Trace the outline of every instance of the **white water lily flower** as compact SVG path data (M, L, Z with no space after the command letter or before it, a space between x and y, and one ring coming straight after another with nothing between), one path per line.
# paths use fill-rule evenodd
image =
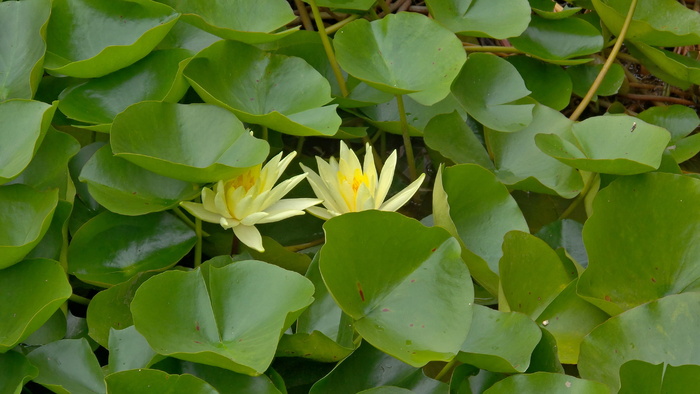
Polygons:
M425 178L425 174L421 174L414 182L388 200L384 201L391 185L395 170L397 159L396 151L392 152L386 161L378 178L370 144L367 144L363 167L356 155L341 140L339 161L332 157L328 163L316 156L319 174L301 164L302 169L309 174L307 178L317 197L323 200L323 205L326 209L318 207L310 207L306 210L315 216L326 220L344 213L375 209L383 211L395 211L406 203L416 192Z
M226 181L220 181L211 189L205 187L202 191L202 203L182 202L181 206L195 216L207 222L220 224L224 229L232 228L234 233L242 243L256 250L263 252L262 236L254 225L279 221L290 217L304 214L304 210L322 201L309 198L281 199L308 174L301 174L288 179L273 187L290 162L295 157L296 153L292 152L283 159L281 153L274 157L263 167L259 165L252 167L236 178Z

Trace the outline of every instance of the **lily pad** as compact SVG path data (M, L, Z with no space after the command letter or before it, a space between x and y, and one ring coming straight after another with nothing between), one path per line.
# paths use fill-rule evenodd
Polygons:
M609 386L610 392L616 392L620 387L620 368L629 360L638 360L654 364L665 362L676 365L691 364L700 364L700 354L698 333L695 328L700 322L700 293L692 292L684 294L671 295L634 308L610 319L593 330L582 342L578 366L581 377L602 382Z
M184 21L181 17L173 28L169 32L167 36L159 43L155 50L182 49L187 50L191 57L195 55L200 51L217 41L221 40L221 38L196 27Z
M588 264L588 258L582 237L582 230L583 226L580 222L570 219L564 219L555 221L541 228L535 235L546 242L552 249L564 248L567 254L585 269Z
M346 213L325 222L326 242L321 251L320 270L329 292L343 311L354 320L354 327L362 337L375 347L412 366L419 367L433 360L449 361L456 355L466 336L471 319L471 304L473 300L473 290L467 267L461 259L459 244L445 230L435 227L425 227L419 222L394 212L372 211Z
M36 377L38 373L38 369L29 362L23 354L17 352L12 351L5 353L0 353L0 392L5 393L18 393L22 391L22 387L30 380Z
M618 394L632 394L642 392L646 392L651 394L674 393L679 393L684 391L691 387L697 387L700 383L700 365L682 365L676 366L660 363L655 365L638 360L631 360L621 365L620 372L621 387Z
M432 118L425 127L424 136L425 143L431 148L438 151L442 155L456 164L465 164L470 163L477 164L489 170L495 170L494 165L489 157L488 153L474 132L456 111L449 114L438 115Z
M239 262L220 268L211 267L206 278L200 269L188 272L171 271L157 275L142 285L137 291L131 306L135 326L145 337L156 352L186 360L219 367L250 375L261 375L269 366L273 358L280 336L312 301L313 285L300 275L262 262L252 260Z
M525 128L533 119L532 113L534 104L517 102L530 94L516 68L505 60L494 55L477 53L470 56L452 86L453 94L468 113L485 126L498 131L513 132Z
M530 20L530 6L527 0L472 0L468 1L454 0L427 0L426 4L432 16L440 23L452 31L461 35L480 37L490 37L500 39L519 36L527 27Z
M577 18L547 19L534 15L528 27L523 34L510 39L511 44L516 48L524 52L543 59L555 61L566 60L599 52L603 47L604 41L602 35L594 26L582 19Z
M123 371L147 368L164 357L157 354L148 344L145 338L132 326L119 330L110 329L109 336L109 348L108 371L111 374Z
M579 65L568 67L566 71L573 82L573 92L580 97L585 97L590 88L600 72L603 66L602 64L588 64L584 65ZM592 101L596 101L599 96L608 96L617 94L625 79L624 70L620 64L612 64L592 98Z
M656 125L664 128L671 133L671 139L670 143L674 143L687 136L697 128L700 124L700 118L695 110L686 106L680 105L672 105L668 106L654 106L638 114L638 118L648 123Z
M3 2L0 7L0 57L3 61L0 67L0 73L3 77L0 83L0 101L16 98L25 99L33 98L43 74L43 63L46 46L46 28L51 10L51 0L26 0L19 2Z
M299 58L270 54L251 46L233 41L220 41L200 52L185 68L184 74L198 94L207 102L227 108L243 121L262 125L284 133L302 136L313 135L332 135L336 133L342 121L335 111L336 105L323 106L332 100L330 86L327 80L305 61Z
M87 340L83 339L65 339L45 345L31 352L27 357L31 363L38 368L39 374L33 381L57 392L64 393L105 393L105 387L104 376L97 359L93 353Z
M565 138L552 134L538 134L535 138L537 146L545 153L572 167L587 171L609 174L630 175L653 171L659 167L664 150L670 140L669 132L660 127L649 124L637 118L625 115L608 115L589 118L572 126L573 138Z
M108 394L129 393L139 393L158 392L162 393L171 392L183 392L195 394L218 394L219 392L206 382L194 376L188 374L178 375L172 375L162 371L150 369L136 369L109 374L105 379Z
M483 393L486 394L506 394L510 393L533 394L537 394L545 392L552 393L568 393L607 394L610 392L608 387L601 383L595 381L582 379L567 375L554 373L540 372L532 374L523 374L511 376L496 383L490 388Z
M25 339L47 321L70 296L72 291L64 271L58 262L46 259L31 259L0 271L0 294L5 301L0 308L0 353L4 353ZM25 290L32 289L31 293Z
M205 31L228 40L233 40L253 44L263 43L280 39L297 31L299 28L275 32L294 20L295 16L289 4L283 0L259 0L253 1L239 0L159 0L159 2L167 4L182 14L181 19Z
M57 101L51 105L36 101L17 99L0 102L0 121L2 125L0 129L0 138L3 142L0 146L0 184L5 183L19 175L29 164L33 156L39 148L54 115L57 105Z
M578 286L578 293L590 302L612 315L670 294L675 294L696 289L700 268L697 244L697 224L700 219L700 180L685 176L662 173L651 173L633 177L621 177L597 193L593 206L593 214L584 226L583 235L589 258L589 266L581 276Z
M120 157L113 155L109 144L98 150L83 167L80 176L80 180L87 183L90 194L98 202L110 211L124 215L139 215L166 210L177 206L179 202L192 199L199 193L200 189L199 185L162 176L144 169Z
M464 164L439 169L433 192L433 208L435 224L446 229L461 242L462 258L467 264L472 275L477 282L493 295L498 294L498 262L503 254L502 249L503 238L507 232L514 230L528 232L528 226L517 204L504 185L497 180L494 174L482 167L472 164Z
M175 264L194 246L196 239L194 231L176 217L167 213L157 213L141 216L123 216L108 212L104 212L83 225L74 235L68 250L68 272L86 282L107 287L121 283L141 272L165 270Z
M190 56L189 51L182 49L153 51L144 58L130 66L100 78L93 79L68 89L61 93L59 108L69 118L82 122L99 125L105 130L109 132L109 125L116 115L131 105L143 101L150 100L172 102L177 102L183 97L188 86L183 77L180 62Z
M233 372L228 370L201 364L171 359L166 361L175 361L176 365L172 362L170 364L169 373L188 374L195 376L205 381L217 389L220 394L281 394L282 392L278 390L267 375L262 375L254 377Z
M528 126L521 130L511 133L506 133L487 130L488 139L495 159L497 179L514 189L531 191L540 193L555 194L568 199L576 196L583 188L583 181L579 172L573 168L543 153L537 146L535 141L537 133L546 132L562 136L570 135L573 122L557 111L537 103L533 112L533 120Z
M40 241L49 228L58 200L58 190L52 190L45 192L39 192L27 185L16 185L0 186L0 215L3 225L0 229L0 269L8 267L21 261Z
M559 66L526 56L510 56L505 59L516 68L523 79L527 89L531 91L530 96L540 103L559 111L567 107L570 102L573 84L571 79L565 70Z
M114 1L99 5L90 0L57 0L52 2L51 16L47 30L47 49L44 67L52 73L83 78L99 77L131 65L148 54L162 40L177 21L179 15L171 8L153 1L139 0L130 0ZM90 38L88 46L85 41L86 37Z
M629 46L630 53L640 60L640 62L652 72L656 76L666 82L684 89L688 89L690 85L700 83L700 61L690 57L684 56L662 49L656 48L640 42L632 42Z
M158 102L142 102L131 106L115 117L110 138L113 152L118 156L126 159L148 170L164 176L190 182L212 182L237 176L249 167L259 164L266 158L269 151L268 143L255 138L248 133L241 122L230 112L216 106L204 104L192 104L188 105Z
M459 72L466 58L461 42L454 34L436 22L419 13L407 13L390 14L379 20L371 22L361 19L349 23L336 33L334 44L339 65L350 74L377 89L397 95L406 94L420 104L428 106L439 102L448 95L450 85ZM420 48L422 56L416 57L416 48ZM401 66L410 64L410 67Z

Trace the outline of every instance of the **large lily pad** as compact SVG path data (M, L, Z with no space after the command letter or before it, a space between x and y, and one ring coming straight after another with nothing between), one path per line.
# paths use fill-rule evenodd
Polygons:
M0 69L1 80L0 85L0 101L13 98L32 99L43 74L43 61L46 48L45 38L46 28L51 10L51 0L26 0L19 2L3 2L0 6L0 58L2 62Z
M687 56L683 56L670 51L650 46L641 42L632 42L629 46L630 52L646 67L656 76L666 82L684 89L688 89L690 85L700 83L700 61Z
M0 392L5 393L19 393L26 382L36 377L38 373L38 369L29 362L23 354L17 352L12 351L5 353L0 353Z
M620 375L621 387L618 394L631 394L643 392L651 394L674 393L680 393L686 391L692 387L697 387L700 383L700 365L682 365L676 366L660 363L655 365L638 360L630 360L622 365L620 369Z
M584 20L579 18L547 19L534 15L524 33L517 37L512 37L510 41L514 47L527 53L538 57L556 62L599 52L603 48L604 41L600 31Z
M625 115L608 115L589 118L572 126L573 137L565 138L552 134L540 134L535 137L536 144L545 153L572 167L587 171L610 174L629 175L652 171L659 167L662 155L670 139L669 132L660 127L649 124L637 118Z
M83 281L107 287L123 282L140 272L164 270L177 263L194 245L196 241L194 231L176 217L167 213L156 213L148 215L131 217L118 215L108 212L104 212L83 225L74 235L68 251L68 271Z
M671 105L669 106L654 106L638 114L638 118L648 123L656 125L664 128L671 133L671 144L687 136L700 125L700 118L695 110L689 107L681 105Z
M612 315L664 296L697 289L700 272L700 250L697 242L700 217L700 180L685 176L662 173L652 173L633 177L620 178L598 193L593 205L593 214L584 226L583 237L589 256L589 266L581 276L578 286L578 294Z
M484 146L466 121L456 111L449 114L438 115L432 118L425 127L424 136L425 143L431 148L438 151L442 156L450 160L456 164L463 164L470 163L477 164L487 169L495 170L494 165L489 156Z
M108 394L131 393L137 394L140 393L157 392L164 393L177 392L197 394L218 394L219 392L206 382L194 376L188 374L178 375L172 375L162 371L150 369L134 369L110 374L105 379Z
M5 183L19 175L21 171L25 169L30 162L34 154L39 148L55 112L57 102L51 105L36 101L18 99L0 102L0 141L3 141L0 145L0 184Z
M589 380L581 379L562 374L539 372L540 373L515 375L502 380L496 383L490 388L483 393L486 394L500 394L519 393L523 394L556 393L606 394L609 393L609 388L598 382Z
M461 259L458 242L441 228L424 226L417 221L396 213L373 210L342 215L325 222L326 242L321 251L320 270L329 291L341 309L353 319L355 329L372 345L408 364L419 367L433 360L449 361L456 355L466 336L471 319L471 304L473 300L473 290L467 267Z
M470 272L477 282L493 295L498 294L498 263L503 253L501 248L504 235L511 230L528 231L528 226L516 202L510 195L506 187L497 180L494 174L482 167L472 164L463 164L442 169L438 172L433 193L433 207L435 224L445 228L455 237L459 239L462 247L462 257L469 267Z
M159 0L159 2L167 4L184 15L180 18L205 31L223 38L253 44L262 43L277 40L297 31L297 28L279 32L275 32L294 20L295 16L289 4L283 0L258 0L254 1L244 0Z
M169 7L151 1L141 0L121 0L98 4L92 0L57 0L52 2L52 10L47 32L47 49L44 67L53 73L84 78L100 77L130 65L147 55L165 36L180 16ZM89 45L85 42L89 36Z
M72 292L64 271L58 262L46 259L33 259L24 261L12 267L0 270L0 294L4 301L0 309L0 353L4 353L26 338L45 323L68 298ZM27 289L32 289L28 293Z
M470 56L453 84L452 89L453 94L468 113L485 126L498 131L511 132L520 130L527 126L533 119L532 111L535 104L518 102L530 93L516 68L505 60L493 55L476 53Z
M2 218L2 225L0 229L0 269L8 267L22 260L40 241L49 228L53 214L58 202L58 190L52 190L45 192L39 192L27 185L18 185L0 186L0 218Z
M119 330L110 329L109 336L109 348L108 370L110 374L123 371L143 368L147 368L164 357L157 354L148 344L145 338L132 326Z
M638 360L654 364L665 362L675 365L692 364L700 364L700 350L698 346L700 339L696 328L700 322L700 293L692 292L683 294L668 296L630 310L610 319L593 330L582 342L578 367L581 377L602 382L608 385L611 392L616 392L620 387L620 367L629 360Z
M379 20L371 22L362 19L351 22L336 33L334 43L338 62L349 74L380 90L394 94L406 94L421 104L429 106L445 98L449 92L449 87L464 63L466 56L461 43L453 33L423 15L414 13L390 14ZM420 48L422 56L416 56L416 48Z
M251 136L240 121L230 112L216 106L203 104L192 104L188 105L158 102L142 102L131 106L115 118L110 136L113 153L148 170L164 176L191 182L214 182L236 176L249 167L259 164L266 158L269 151L268 144Z
M584 98L602 69L603 64L585 64L568 67L566 71L573 82L573 93ZM619 90L625 78L624 68L621 65L612 63L606 74L596 91L591 100L596 101L599 96L608 96L616 94Z
M249 123L260 124L284 133L303 136L310 135L332 135L336 133L341 121L335 110L336 105L323 106L331 101L330 86L327 80L305 61L299 58L270 54L251 46L231 41L221 41L212 45L198 54L185 69L184 74L199 95L207 102L227 108L242 120Z
M237 373L224 369L202 364L183 361L171 358L167 360L170 367L166 369L168 373L189 374L197 377L205 381L217 389L220 394L281 394L282 392L276 388L270 378L266 375L255 376L255 377ZM275 370L271 370L272 376Z
M452 31L466 36L487 37L502 39L518 36L526 29L530 20L530 5L527 0L472 0L468 1L458 0L427 0L426 4L432 16L440 23Z
M516 68L523 79L527 89L531 91L530 96L542 104L557 110L562 110L568 106L570 102L573 85L572 80L564 69L557 65L549 63L527 56L519 55L521 56L510 56L505 59Z
M181 99L188 87L183 77L180 62L191 55L188 50L182 49L172 49L153 52L133 65L103 77L91 80L68 89L61 94L59 108L68 117L82 122L101 125L97 128L92 128L98 131L109 131L109 125L116 115L131 105L142 101L151 100L171 102L176 102Z
M196 184L165 177L149 171L113 154L109 145L105 145L92 155L81 171L80 180L87 183L90 194L98 202L110 211L124 215L139 215L166 210L177 206L179 202L192 199L199 193L200 187Z
M45 345L33 351L27 356L31 363L38 368L40 374L33 380L57 393L105 393L105 387L104 376L97 359L93 353L87 340L83 339L65 339Z
M146 282L138 289L131 305L135 326L146 338L153 349L158 353L251 375L259 375L267 369L273 359L280 336L312 301L313 285L300 275L260 261L241 261L221 268L211 267L206 278L200 270L188 272L171 271L157 275Z

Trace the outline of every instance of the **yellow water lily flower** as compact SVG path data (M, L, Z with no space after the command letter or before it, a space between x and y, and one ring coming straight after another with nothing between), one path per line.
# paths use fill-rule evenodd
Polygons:
M344 213L375 209L383 211L395 211L406 203L416 192L425 178L425 174L421 174L414 182L388 200L384 201L391 185L395 170L397 159L396 151L392 152L386 161L378 178L370 144L366 145L363 167L353 151L349 149L345 143L341 141L339 161L332 157L328 163L317 156L318 174L301 163L302 169L309 174L307 178L317 197L323 200L324 209L319 207L310 207L306 210L315 216L326 220Z
M242 243L256 250L263 252L262 237L255 225L279 221L290 217L304 214L304 210L322 201L318 199L306 198L282 199L286 194L308 175L301 174L288 179L273 187L297 153L293 152L282 159L282 152L274 157L263 167L259 165L252 167L236 178L225 181L220 181L211 189L205 187L202 191L202 203L182 202L181 206L195 216L207 222L220 224L224 229L232 228L234 233Z

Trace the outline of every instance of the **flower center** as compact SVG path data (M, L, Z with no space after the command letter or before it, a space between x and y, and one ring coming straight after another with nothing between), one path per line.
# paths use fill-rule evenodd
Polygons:
M259 177L261 169L261 165L257 165L248 169L237 177L228 181L226 184L226 189L231 188L235 189L239 187L243 187L247 191L255 185L257 180Z

